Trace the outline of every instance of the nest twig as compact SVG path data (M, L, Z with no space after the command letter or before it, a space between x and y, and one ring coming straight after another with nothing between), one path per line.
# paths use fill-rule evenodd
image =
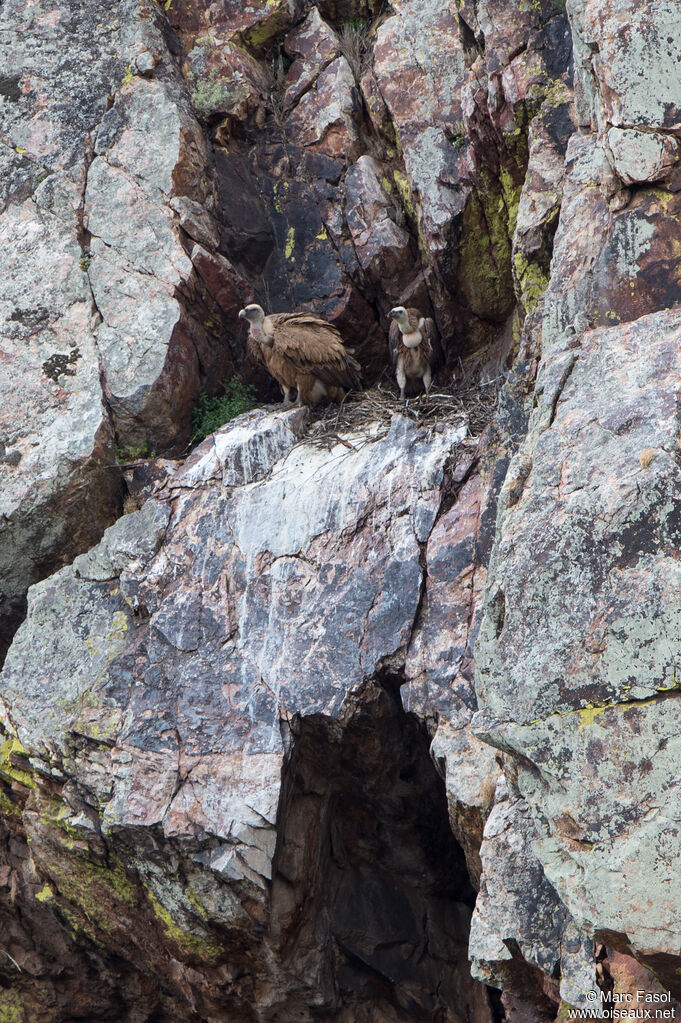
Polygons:
M497 405L498 389L494 386L482 387L478 384L454 390L433 390L429 395L421 394L402 403L394 391L380 381L376 386L361 392L348 394L340 405L331 404L318 410L303 439L304 443L330 448L339 443L350 447L346 435L371 429L372 438L386 436L395 413L404 416L421 425L431 427L440 424L459 424L467 426L467 443L478 438L492 418Z

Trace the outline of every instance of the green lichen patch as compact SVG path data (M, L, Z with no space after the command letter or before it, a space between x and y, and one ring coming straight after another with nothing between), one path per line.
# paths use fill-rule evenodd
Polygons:
M21 818L21 809L1 787L0 790L0 817L11 818Z
M485 174L486 181L472 194L464 213L462 237L459 253L459 279L461 288L472 311L481 316L503 320L510 313L515 301L512 270L512 240L517 214L521 185L511 188L510 178L505 178L505 184Z
M20 997L17 991L12 989L4 991L0 991L0 1023L24 1023L24 1014Z
M295 262L295 256L293 255L295 246L295 230L293 226L288 226L287 232L284 253L286 259L290 262Z
M102 935L111 935L128 908L136 904L135 890L121 861L113 854L108 861L94 859L68 848L71 844L66 836L61 836L60 843L65 854L52 856L49 862L50 887L53 891L53 901L76 932L83 932L99 944Z
M220 74L214 67L206 77L198 80L192 91L191 97L194 108L198 115L206 119L219 114L231 114L247 101L251 93L251 88L247 82L236 75L229 78Z
M28 762L28 752L17 737L7 737L0 747L0 777L10 782L17 782L27 788L34 789L38 786L30 771L30 766Z
M513 266L514 274L517 284L518 297L526 314L531 313L548 286L548 276L538 264L529 261L527 257L521 252L515 252L513 258Z
M43 887L35 896L36 899L41 902L46 902L51 901L54 897L54 891L48 883L45 883Z
M262 19L244 33L244 41L253 49L260 50L267 46L274 38L289 27L291 16L287 0L266 0Z
M215 961L222 953L222 946L199 934L195 931L191 931L179 924L151 890L147 887L147 894L154 913L160 922L167 937L178 949L183 956L200 959L204 961Z

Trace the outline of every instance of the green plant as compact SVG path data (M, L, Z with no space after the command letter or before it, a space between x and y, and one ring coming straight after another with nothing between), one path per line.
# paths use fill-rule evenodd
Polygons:
M454 148L458 150L464 147L467 141L467 134L465 125L463 121L460 120L455 123L453 131L447 131L447 138Z
M155 458L156 454L155 450L150 450L146 442L139 445L126 447L115 446L115 452L118 463L125 464L141 460L146 460Z
M346 59L357 81L358 82L371 63L371 47L369 38L373 23L359 18L355 18L342 25L339 34L339 47L342 54Z
M245 383L239 377L233 377L225 382L223 395L215 397L210 397L203 392L199 398L193 410L192 418L193 442L199 442L231 420L254 407L256 403L256 395L253 387Z

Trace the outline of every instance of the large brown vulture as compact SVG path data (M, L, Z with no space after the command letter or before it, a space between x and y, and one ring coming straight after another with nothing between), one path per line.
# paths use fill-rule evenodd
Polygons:
M399 306L390 310L389 347L398 385L400 389L400 398L404 400L407 381L421 378L427 395L432 383L432 377L440 358L440 349L437 329L432 318L426 318L416 309Z
M251 355L261 362L281 386L285 405L294 403L309 405L326 401L342 401L346 391L359 388L361 367L345 348L341 336L335 327L310 313L286 313L265 315L261 306L252 304L239 311L239 317L247 320L249 327L248 345Z

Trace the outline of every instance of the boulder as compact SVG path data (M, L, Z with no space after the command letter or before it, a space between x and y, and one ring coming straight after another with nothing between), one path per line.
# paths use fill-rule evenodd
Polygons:
M681 33L674 4L669 0L628 0L602 3L597 0L566 0L572 28L575 55L576 93L580 122L602 130L607 127L661 129L676 131L681 127L681 89L676 71L681 53Z
M314 84L323 69L339 55L339 40L335 31L321 17L318 10L315 6L303 22L287 34L284 45L286 53L292 60L291 66L287 72L283 83L285 90L283 100L284 108L289 111Z
M311 88L303 94L286 121L286 130L291 140L336 160L343 162L354 160L361 152L358 120L359 104L355 80L351 69L345 57L339 55L319 74Z
M644 132L634 129L621 129L613 127L607 133L607 141L612 157L612 162L615 172L625 185L640 184L644 182L656 182L669 176L672 169L679 160L679 148L676 139L658 132Z

